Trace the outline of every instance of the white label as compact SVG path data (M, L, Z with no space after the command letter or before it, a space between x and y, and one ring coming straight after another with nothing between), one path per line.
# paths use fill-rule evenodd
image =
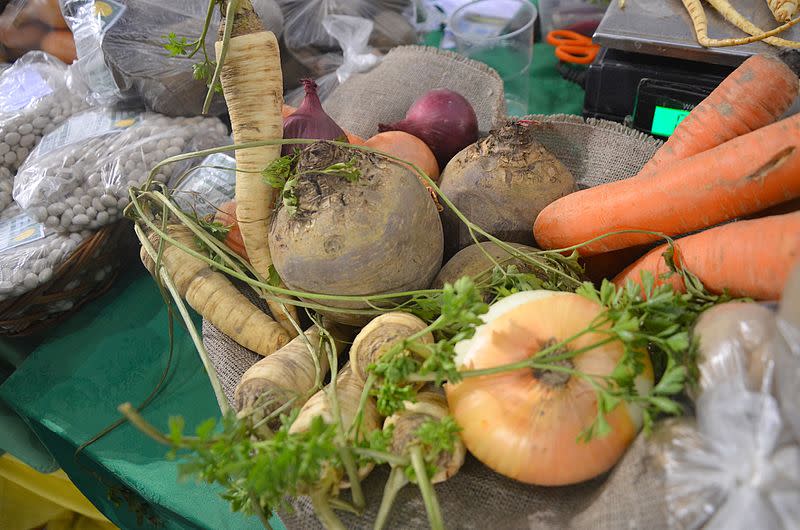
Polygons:
M5 251L44 238L44 225L37 222L25 213L23 213L6 220L0 221L0 252Z
M177 185L173 193L175 199L181 208L188 212L195 212L199 217L214 214L219 207L234 198L235 188L235 159L222 153L207 156L202 162L200 168L193 171L182 181Z
M38 70L32 66L10 70L0 77L0 112L14 112L22 109L39 99L50 94L53 90L42 77Z
M122 131L136 124L140 120L140 116L137 112L125 111L104 112L90 111L72 116L52 132L43 137L41 141L29 158L40 157L60 148L92 138Z

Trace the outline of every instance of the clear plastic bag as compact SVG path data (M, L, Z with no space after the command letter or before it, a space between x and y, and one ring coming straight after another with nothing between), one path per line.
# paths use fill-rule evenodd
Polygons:
M44 138L15 177L13 195L15 200L37 220L45 223L47 227L72 232L98 228L116 221L129 201L128 188L143 184L154 166L168 157L214 145L224 145L227 137L227 128L218 118L173 118L147 112L118 111L110 109L92 109L74 116ZM165 183L186 166L172 164L162 168L153 178Z
M775 398L769 394L747 391L734 384L721 384L705 391L697 400L697 422L686 421L668 424L658 437L662 442L656 451L665 473L666 501L671 529L750 530L756 529L787 530L796 529L800 520L800 446L789 434Z
M341 65L333 72L325 75L316 80L318 87L318 94L322 102L337 87L355 73L365 72L377 65L381 57L368 43L373 30L374 25L372 21L364 18L345 15L329 15L323 19L323 25L326 30L338 43L343 52ZM290 105L298 106L304 97L304 89L301 87L287 94L286 100Z
M779 399L783 414L793 430L796 440L800 443L800 263L794 269L786 285L776 321L776 333L774 339L773 350L775 359L776 387L776 393Z
M52 131L71 115L88 107L85 98L85 89L73 79L67 66L57 59L43 52L35 51L26 54L0 75L0 167L6 168L13 174L25 160L44 135Z
M202 52L193 58L171 57L164 47L164 36L173 33L190 42L200 37L207 12L207 2L196 0L104 0L102 10L95 10L95 0L60 0L67 21L74 34L79 58L75 66L91 88L93 100L104 106L124 101L134 105L143 105L149 110L172 116L195 116L200 114L207 89L204 82L194 79L192 69ZM273 0L260 0L254 4L268 29L281 32L282 18ZM206 50L213 59L219 19L218 9L206 37ZM225 112L224 99L216 95L210 113L218 115Z
M71 234L62 234L39 223L15 204L4 210L0 216L0 301L18 297L36 288L52 279L56 270L92 232L85 230ZM54 311L62 311L64 307L54 307ZM69 290L78 287L74 284Z
M343 15L362 18L373 22L373 27L368 40L370 45L383 52L399 45L417 43L417 35L415 29L410 20L414 20L415 4L413 0L276 0L284 15L284 26L283 41L288 51L304 66L310 70L311 76L318 78L331 73L343 63L342 50L337 42L337 38L326 29L323 23L330 15Z
M204 158L200 163L186 172L184 178L178 179L170 185L174 199L181 209L198 217L213 216L224 203L234 200L236 175L235 170L236 165L234 156L223 153L217 153Z

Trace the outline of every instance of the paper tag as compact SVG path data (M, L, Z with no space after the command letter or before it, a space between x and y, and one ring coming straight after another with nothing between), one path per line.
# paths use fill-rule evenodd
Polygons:
M131 127L140 121L140 114L132 111L123 111L103 112L91 111L75 115L68 119L52 132L42 138L41 142L35 149L30 158L45 156L49 153L65 146L84 141L90 138L101 136L118 132Z
M126 6L120 2L113 0L96 0L94 4L94 11L96 16L98 16L101 24L101 31L104 33L117 22L126 10Z
M8 71L0 79L0 111L6 113L15 112L24 108L36 100L52 93L54 91L43 78L37 69L29 66Z
M0 221L0 253L28 243L41 239L45 237L44 228L43 224L37 222L24 212L6 220Z
M181 208L188 212L195 212L200 216L207 216L215 213L220 206L234 198L235 190L235 159L222 153L207 156L200 165L206 166L191 172L183 181L178 184L173 193L174 198Z

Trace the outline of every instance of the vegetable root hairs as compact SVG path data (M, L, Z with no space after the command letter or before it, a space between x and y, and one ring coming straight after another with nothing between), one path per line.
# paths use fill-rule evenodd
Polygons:
M743 16L732 6L728 0L705 0L727 20L741 30L753 36L759 35L765 33L762 29L756 26L750 21ZM800 42L774 37L768 37L763 39L765 43L775 46L793 48L800 48ZM786 21L790 20L787 17Z
M701 0L682 0L683 4L687 11L692 21L698 43L702 46L707 47L724 47L742 45L759 41L777 35L792 26L800 22L800 18L796 18L772 30L748 37L723 39L712 39L707 36L707 21L705 12L702 6ZM721 14L725 15L725 11L731 6L725 7L723 3Z

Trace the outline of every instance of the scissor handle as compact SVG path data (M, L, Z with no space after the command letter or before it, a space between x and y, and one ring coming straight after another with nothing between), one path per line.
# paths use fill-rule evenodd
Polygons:
M599 47L582 45L558 45L555 50L555 56L562 61L577 64L591 64L594 60L599 50Z
M568 45L592 45L592 40L589 38L579 33L569 30L554 30L547 33L546 41L550 44L555 46Z

